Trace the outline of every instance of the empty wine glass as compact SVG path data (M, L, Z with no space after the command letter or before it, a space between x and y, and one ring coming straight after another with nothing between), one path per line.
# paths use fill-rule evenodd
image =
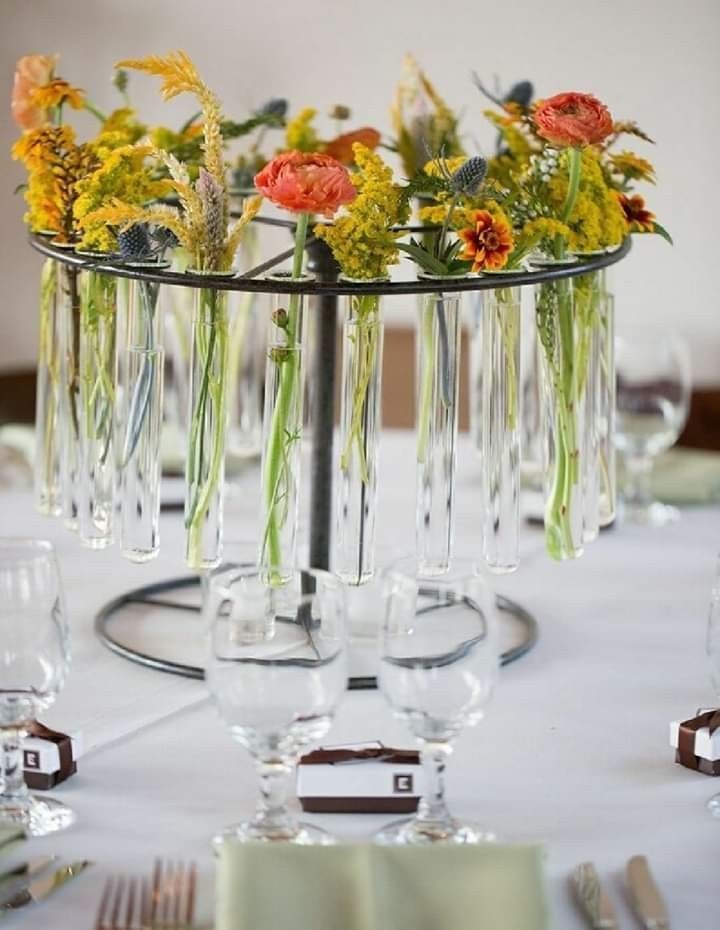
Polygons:
M654 500L651 493L651 479L654 457L670 448L677 440L686 422L689 410L691 382L689 350L684 340L672 332L645 328L640 330L626 331L616 340L616 368L617 376L615 444L624 457L626 481L623 498L625 518L633 522L659 526L679 518L678 510Z
M405 720L419 744L426 787L415 817L390 824L377 834L376 841L385 844L429 844L434 842L473 843L494 839L494 835L474 825L460 823L449 813L444 796L444 771L454 738L464 727L476 724L483 716L495 685L499 664L494 599L485 581L474 573L472 562L456 562L450 572L441 576L419 574L416 558L401 560L385 572L385 617L381 636L379 688L397 716Z
M706 647L711 683L716 696L720 702L720 556L717 562L716 572L712 591L707 630ZM708 809L713 816L720 818L720 792L711 797L707 803Z
M69 640L59 570L51 543L39 539L0 539L0 737L2 741L2 766L0 770L0 823L15 823L32 836L41 836L67 827L75 821L74 812L56 799L30 795L24 781L22 742L30 724L39 713L50 706L64 683L69 663Z
M215 705L234 739L248 750L256 763L261 794L254 818L228 827L218 840L229 837L239 841L277 841L297 844L330 843L333 838L316 827L297 821L287 806L289 787L299 755L328 732L334 712L347 686L347 664L344 589L340 580L325 571L290 569L272 575L289 579L285 584L271 583L267 573L255 566L234 566L212 576L206 612L210 630L210 648L205 677Z

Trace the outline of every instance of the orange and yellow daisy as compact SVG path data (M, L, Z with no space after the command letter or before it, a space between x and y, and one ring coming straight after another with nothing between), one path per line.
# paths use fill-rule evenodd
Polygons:
M615 195L623 211L626 223L630 232L655 232L656 228L655 215L646 208L644 200L640 195L633 195L629 197L623 193L615 192Z
M69 84L65 79L54 79L48 83L33 90L31 96L31 104L39 109L46 110L68 103L73 109L78 110L82 109L84 105L83 91Z
M472 272L478 272L484 269L498 270L504 267L513 248L513 240L510 225L503 217L496 216L485 210L478 210L473 213L472 226L459 230L458 234L465 244L461 257L472 262Z

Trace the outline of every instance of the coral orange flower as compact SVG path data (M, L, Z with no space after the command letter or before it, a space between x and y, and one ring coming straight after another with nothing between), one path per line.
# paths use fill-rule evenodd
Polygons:
M32 98L35 90L49 82L56 63L56 57L34 54L21 57L16 65L11 101L11 109L12 117L20 128L24 130L38 129L46 120L46 112L44 108L35 104Z
M514 244L510 227L506 220L496 216L485 210L476 210L473 216L473 226L458 231L458 236L466 243L461 257L466 260L472 260L472 272L478 272L484 269L497 270L504 267Z
M357 192L350 179L348 171L340 162L326 154L301 152L294 150L275 156L254 178L257 190L278 206L296 213L318 213L330 219L339 207L355 199Z
M380 133L372 127L365 127L345 133L326 143L323 150L325 154L334 158L346 166L354 163L354 156L353 147L354 143L359 142L368 149L373 150L380 144Z
M613 120L607 107L593 96L574 92L568 92L559 94L539 103L532 115L538 134L552 144L560 147L588 145L602 142L613 131Z
M655 215L646 208L644 200L640 195L634 195L629 197L622 193L615 191L615 196L623 211L630 232L655 232Z

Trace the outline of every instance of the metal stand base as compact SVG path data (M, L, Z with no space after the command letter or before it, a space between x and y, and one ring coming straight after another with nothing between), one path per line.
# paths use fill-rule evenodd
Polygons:
M125 608L140 605L150 609L156 608L199 615L202 607L196 602L184 602L167 595L193 589L200 590L200 578L194 574L136 588L112 600L102 607L95 617L95 632L102 644L112 652L134 663L163 672L193 679L204 679L204 671L201 667L153 655L124 643L111 632L111 626ZM498 594L497 606L504 623L511 624L516 629L515 644L502 653L500 662L503 666L515 661L530 651L538 641L539 629L537 621L527 610L508 598ZM376 679L371 676L354 676L349 679L348 690L373 689L377 687Z

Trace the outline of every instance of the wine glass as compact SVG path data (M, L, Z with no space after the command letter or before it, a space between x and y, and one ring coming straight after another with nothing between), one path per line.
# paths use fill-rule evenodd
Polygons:
M205 678L215 705L234 739L249 751L256 765L261 793L254 818L228 827L217 840L284 842L299 844L326 844L334 841L325 831L297 821L287 806L289 787L299 755L328 732L336 708L347 686L346 616L343 585L333 574L313 569L289 569L269 575L257 566L233 566L212 576L206 612L209 626L210 646ZM283 584L273 581L276 577L288 578Z
M0 737L2 741L2 758L0 800L0 823L16 824L32 836L41 836L68 827L76 820L73 811L56 799L30 795L24 781L22 744L30 724L39 713L50 706L64 683L69 665L69 640L61 582L54 550L50 542L43 540L0 538Z
M626 480L624 495L624 516L632 522L660 526L677 519L679 515L678 509L653 500L650 485L654 457L670 448L677 440L685 424L689 412L691 381L689 350L685 341L671 331L647 329L626 331L616 340L616 367L617 379L615 444L624 457Z
M463 727L476 724L483 716L494 689L499 665L494 599L485 581L474 573L473 563L456 561L452 569L444 575L422 575L415 557L398 562L385 572L385 616L381 636L379 688L396 715L405 720L419 745L426 787L415 817L390 824L376 835L376 841L385 844L429 844L434 842L473 843L494 839L494 835L474 825L460 823L449 813L444 796L444 772L454 739Z
M711 683L716 695L720 701L720 557L718 557L716 573L713 587L707 628L706 647ZM720 792L711 797L707 803L708 809L713 816L720 818Z

